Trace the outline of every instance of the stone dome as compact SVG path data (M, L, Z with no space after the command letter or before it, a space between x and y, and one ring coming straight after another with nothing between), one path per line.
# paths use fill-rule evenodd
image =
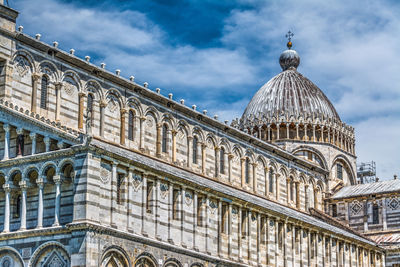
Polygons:
M247 106L242 116L242 125L246 125L256 118L261 120L283 115L288 118L292 116L296 118L300 116L305 117L309 116L318 117L322 119L330 119L334 121L340 121L340 118L333 105L321 90L312 82L297 71L297 67L300 62L300 58L295 50L288 49L281 54L279 61L283 71L274 77L259 89Z

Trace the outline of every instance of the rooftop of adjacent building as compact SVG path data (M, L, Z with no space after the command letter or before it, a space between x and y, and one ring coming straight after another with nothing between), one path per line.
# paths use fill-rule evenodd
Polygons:
M372 183L367 183L348 186L341 188L338 192L333 195L332 199L340 199L354 197L365 196L377 194L383 194L387 193L400 192L400 181L395 174L394 180L377 181Z

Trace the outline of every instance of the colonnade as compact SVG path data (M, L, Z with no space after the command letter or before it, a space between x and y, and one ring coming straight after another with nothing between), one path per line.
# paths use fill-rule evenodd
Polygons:
M19 183L19 188L14 186L12 183L12 176L10 182L5 176L6 182L3 187L5 194L4 221L4 225L3 232L5 233L10 232L10 217L11 219L10 209L11 205L10 200L10 195L12 190L21 190L21 207L20 222L20 226L19 230L27 230L27 223L26 225L27 218L27 188L34 186L29 183L28 178L22 179ZM38 196L37 219L37 223L36 228L39 229L43 228L43 216L44 212L43 199L43 192L44 186L47 180L47 176L43 176L35 180L38 190ZM53 226L60 226L60 212L61 190L61 185L62 181L61 176L58 174L53 176L53 181L55 185L55 200L54 217L54 221Z
M302 124L289 122L291 123L278 123L280 124L270 123L263 125L257 126L253 128L245 129L245 131L267 142L272 142L291 139L315 142L328 143L336 146L352 154L355 154L355 142L354 138L340 130L333 127L317 124Z
M17 133L16 142L16 157L24 156L25 138L24 131L26 130L22 127L18 126L13 126L8 123L3 123L3 128L5 132L4 145L4 152L2 160L6 160L10 159L10 144L11 134L12 128L16 128L16 135ZM34 132L29 132L29 136L31 140L31 150L30 155L37 154L37 138L38 134ZM51 144L53 139L48 136L44 136L43 141L45 145L45 149L44 152L48 152L51 151ZM64 146L64 142L61 140L57 140L57 145L58 149L62 149Z

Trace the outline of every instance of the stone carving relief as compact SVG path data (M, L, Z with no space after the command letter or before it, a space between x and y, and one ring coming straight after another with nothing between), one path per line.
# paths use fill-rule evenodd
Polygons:
M152 127L153 125L153 120L151 116L147 116L146 119L146 124L148 127Z
M133 183L133 187L135 191L138 191L140 185L142 181L142 176L139 174L134 174L132 175Z
M361 211L363 207L362 208L362 204L357 201L354 202L350 204L350 209L351 215L358 215Z
M108 110L112 113L113 113L117 110L118 106L118 104L115 99L111 98L109 102L108 103Z
M15 68L20 76L23 77L30 71L30 64L27 59L21 56L18 56L15 60Z
M190 192L185 192L185 202L188 206L189 205L192 203L193 197L192 193Z
M168 184L162 183L160 184L161 198L164 199L165 199L168 194L169 188Z
M400 204L399 199L397 198L394 198L390 199L388 207L389 205L390 209L395 210L399 208Z
M106 168L102 166L100 171L100 175L101 181L104 183L102 184L106 184L110 181L111 177L111 172Z
M75 91L76 92L78 91L77 87L75 83L75 81L68 77L66 77L64 81L65 81L64 84L63 88L65 93L69 96L71 96L71 97L75 95Z
M211 213L214 214L217 208L217 205L215 201L211 200L210 199L209 205Z
M66 267L67 265L67 264L62 258L56 251L53 251L51 255L48 257L43 265L43 266L54 267Z
M0 266L3 267L12 267L14 266L14 262L12 258L9 256L5 256L1 258L0 261Z
M236 219L238 215L238 209L235 207L233 207L232 210L232 217Z

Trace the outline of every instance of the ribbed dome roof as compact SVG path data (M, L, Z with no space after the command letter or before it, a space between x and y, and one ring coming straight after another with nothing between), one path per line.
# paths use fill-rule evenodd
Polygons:
M333 105L320 89L308 79L299 73L296 69L300 61L296 51L292 50L285 50L280 57L280 63L282 67L283 71L274 77L263 86L259 90L253 97L246 108L242 116L242 123L246 124L247 120L251 120L255 118L263 119L278 115L293 116L297 117L301 116L305 117L311 115L322 118L340 121L340 118Z

